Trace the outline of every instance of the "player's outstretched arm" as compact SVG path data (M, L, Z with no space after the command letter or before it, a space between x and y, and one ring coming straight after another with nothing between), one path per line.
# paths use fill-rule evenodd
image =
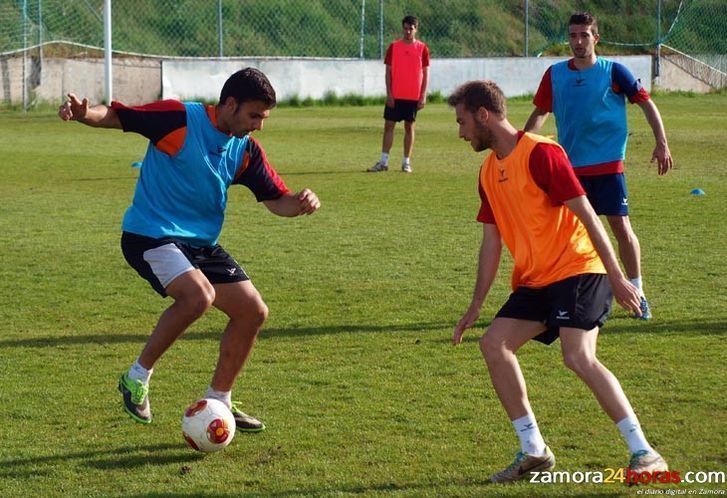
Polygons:
M293 217L301 215L308 215L312 214L320 208L320 202L316 194L307 188L297 193L288 193L275 200L262 201L270 211L278 216L289 217Z
M638 103L642 110L651 128L655 138L656 144L651 157L651 162L657 161L658 175L664 175L672 169L673 165L673 160L668 145L665 130L661 116L658 109L653 101L650 98L649 100Z
M544 111L537 107L535 107L527 121L523 129L525 132L538 133L547 119L550 112Z
M117 114L113 109L105 105L90 106L87 97L80 101L74 93L68 93L68 99L59 107L58 116L64 121L77 121L92 127L113 128L121 129L122 126Z
M483 238L479 252L477 277L471 303L457 324L454 329L452 341L454 345L460 344L465 330L474 326L480 315L480 311L483 304L496 275L499 265L502 246L501 237L496 225L492 224L483 224Z
M584 225L598 254L605 266L614 298L621 307L637 316L641 316L640 303L640 296L638 291L625 277L619 266L615 253L603 225L588 201L585 195L565 201L566 206L577 216Z

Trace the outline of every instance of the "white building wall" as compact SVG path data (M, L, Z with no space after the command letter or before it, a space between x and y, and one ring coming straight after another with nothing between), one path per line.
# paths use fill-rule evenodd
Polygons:
M320 99L330 92L340 96L351 94L366 96L380 96L385 94L385 65L380 61L342 60L302 60L241 59L204 61L171 60L162 62L162 96L166 98L215 100L225 80L233 72L245 67L256 67L265 73L271 81L280 100L292 97ZM466 59L431 59L429 92L438 92L448 96L459 84L475 79L491 79L497 82L508 97L535 93L544 71L552 64L567 59L563 58L488 58ZM652 64L650 56L612 57L627 66L642 83L647 90L651 91L651 74Z

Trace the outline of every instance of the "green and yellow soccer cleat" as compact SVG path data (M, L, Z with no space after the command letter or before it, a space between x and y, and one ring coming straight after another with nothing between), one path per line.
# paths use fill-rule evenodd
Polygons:
M129 379L125 372L119 380L118 389L123 398L123 407L125 412L136 422L144 424L148 424L152 422L152 418L148 394L148 386L138 380Z

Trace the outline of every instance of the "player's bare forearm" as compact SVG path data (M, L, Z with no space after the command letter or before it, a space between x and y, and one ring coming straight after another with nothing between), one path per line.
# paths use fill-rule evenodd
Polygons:
M590 238L610 277L618 278L622 278L623 274L620 268L614 251L607 234L603 225L585 196L579 196L565 202L566 206L576 215L586 228Z
M122 126L117 114L113 109L105 105L90 106L87 97L80 100L74 93L68 93L68 99L59 107L58 116L65 121L76 121L92 127L109 128L121 129Z
M496 276L500 260L502 245L500 234L495 224L483 224L483 238L478 257L478 267L476 281L471 302L468 308L455 326L452 339L454 345L460 344L465 330L473 326L479 317L481 308Z
M483 224L483 238L480 249L478 259L478 272L472 299L472 304L481 306L483 303L496 276L499 265L502 247L501 237L495 225L489 224Z
M278 199L263 201L268 210L279 216L286 217L292 217L312 214L320 208L320 202L315 193L308 189L305 189L297 193L286 193Z
M656 161L659 175L665 175L673 166L673 160L668 146L665 129L663 123L660 113L654 102L650 99L638 104L644 113L645 117L651 128L655 139L655 147L651 159L652 162Z
M531 114L523 128L525 132L538 133L547 119L549 112L544 111L536 107Z
M666 135L661 116L653 100L650 99L639 104L652 130L657 144L661 144L666 145L667 143Z
M103 128L121 129L122 126L117 114L113 109L105 105L98 105L89 109L89 110L85 117L77 120L80 122L89 126Z
M585 227L596 251L605 266L614 298L621 307L630 312L640 316L640 296L638 291L625 277L619 266L613 247L603 225L585 196L580 196L565 202L566 206L578 217Z

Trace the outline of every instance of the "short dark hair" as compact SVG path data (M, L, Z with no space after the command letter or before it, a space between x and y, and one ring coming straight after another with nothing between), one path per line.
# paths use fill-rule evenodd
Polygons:
M588 12L577 12L572 15L569 20L568 26L575 25L581 25L590 26L592 34L598 34L598 26L596 18Z
M237 72L230 76L224 84L220 96L220 104L224 104L228 97L233 97L238 104L250 101L260 101L270 108L273 108L277 104L275 91L267 77L260 70L250 67L237 71Z
M476 112L481 106L499 117L504 118L507 112L505 95L495 82L490 80L474 80L466 83L457 88L448 99L448 104L453 107L463 104L465 109L470 112Z
M408 24L417 27L418 25L418 20L416 16L410 15L408 15L403 18L402 22L402 26L406 24Z

